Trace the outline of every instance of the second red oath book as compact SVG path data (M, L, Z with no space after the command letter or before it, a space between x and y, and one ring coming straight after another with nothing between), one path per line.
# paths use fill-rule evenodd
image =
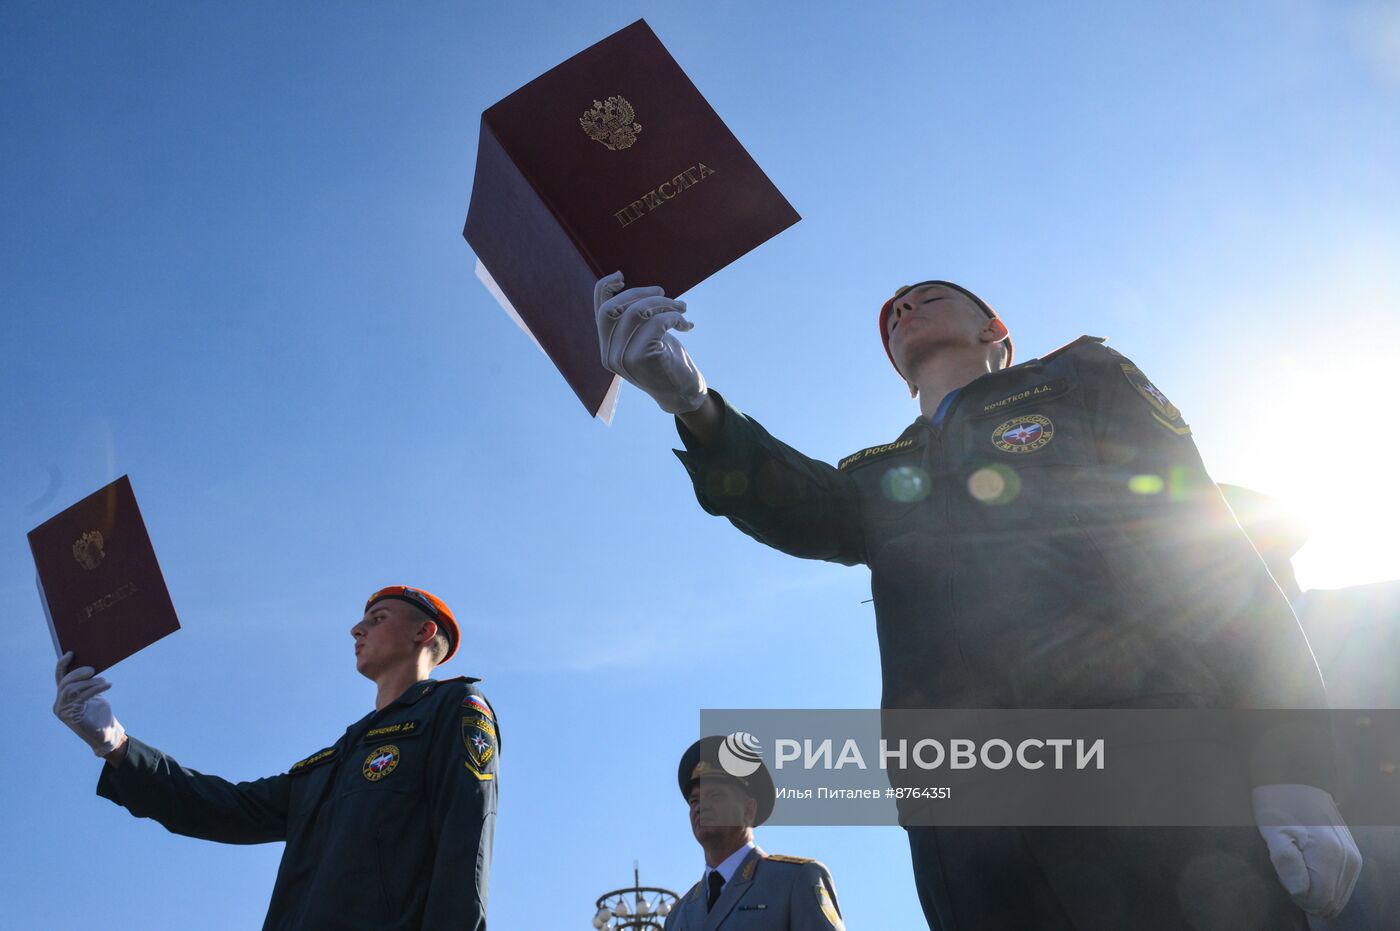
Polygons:
M483 112L474 184L464 235L479 259L478 275L548 355L592 415L609 418L615 377L601 365L591 294L596 279L621 269L629 287L659 285L673 298L801 219L702 96L647 25L641 19L539 77Z
M34 528L28 535L56 653L75 652L70 668L93 666L98 673L178 629L179 623L128 476L123 476Z

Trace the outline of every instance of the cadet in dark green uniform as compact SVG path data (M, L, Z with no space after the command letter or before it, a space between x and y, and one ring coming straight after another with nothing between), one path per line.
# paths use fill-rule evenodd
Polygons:
M1208 478L1182 415L1135 365L1094 338L1084 337L1047 356L1012 366L1009 333L1000 318L971 291L942 280L901 288L880 311L881 337L922 414L899 436L830 465L798 453L709 389L674 333L690 329L683 305L654 288L627 289L619 274L599 280L594 294L603 363L677 415L685 463L701 506L761 542L796 556L870 567L886 708L1326 707L1321 678L1290 608ZM1346 901L1360 868L1359 856L1327 790L1331 747L1325 732L1288 745L1266 747L1275 766L1250 774L1260 830L909 828L916 879L930 928L1306 927L1288 898L1315 915L1334 915ZM902 820L917 825L917 812L906 806ZM1281 829L1263 822L1323 826Z
M470 677L433 681L428 673L457 652L461 634L452 613L440 599L420 589L392 585L370 596L361 620L352 627L357 669L379 687L374 711L349 727L338 741L292 765L286 773L239 784L185 768L161 751L127 735L100 694L110 686L87 666L68 672L71 653L60 659L55 713L106 760L96 791L140 817L153 818L174 833L228 843L287 842L264 925L266 931L300 929L484 929L498 786L499 733L494 711Z
M699 739L682 755L677 772L678 785L689 806L692 832L704 851L706 866L703 877L683 896L667 917L664 931L723 931L729 929L752 931L845 931L831 876L823 864L813 859L766 853L754 843L753 829L767 820L775 807L776 795L772 777L761 760L739 761L748 772L739 776L722 766L719 750L726 738L714 736Z

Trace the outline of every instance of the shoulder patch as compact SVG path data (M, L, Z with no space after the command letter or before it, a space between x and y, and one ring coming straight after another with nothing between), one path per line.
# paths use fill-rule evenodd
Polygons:
M466 711L474 711L484 716L493 721L495 720L494 712L490 705L483 696L474 693L470 693L463 699L462 708Z
M798 864L805 864L818 862L813 858L808 858L795 856L775 854L767 854L766 859L771 861Z
M466 767L479 781L489 781L494 779L494 774L490 770L495 757L498 740L496 729L492 721L477 713L468 713L461 718L461 736L467 756Z
M819 908L824 918L833 929L844 929L844 925L836 906L824 883L818 882L815 887L815 892Z
M288 771L288 775L297 775L307 771L312 768L332 761L337 755L336 747L332 746L321 750L293 764Z
M838 464L839 469L844 470L855 465L877 458L911 449L916 443L911 437L890 443L867 448L859 451L840 460Z
M1185 422L1179 410L1134 364L1124 362L1119 366L1125 377L1139 395L1149 404L1154 419L1165 428L1178 435L1190 435L1190 428Z
M1089 345L1100 345L1106 343L1106 338L1084 335L1040 357L1040 361L1046 361L1057 356L1076 348Z

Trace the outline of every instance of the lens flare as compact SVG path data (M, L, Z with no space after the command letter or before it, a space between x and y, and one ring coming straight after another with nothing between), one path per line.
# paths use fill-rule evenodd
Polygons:
M1128 483L1128 488L1132 493L1140 495L1157 495L1165 488L1165 483L1161 476L1154 474L1142 474L1133 476Z
M913 466L900 466L887 471L882 478L882 492L890 500L901 503L911 503L921 500L927 496L931 489L931 479L923 469Z
M971 496L984 504L1003 505L1013 502L1019 495L1021 488L1021 481L1019 475L1008 467L998 464L980 468L969 477L967 484L968 490Z

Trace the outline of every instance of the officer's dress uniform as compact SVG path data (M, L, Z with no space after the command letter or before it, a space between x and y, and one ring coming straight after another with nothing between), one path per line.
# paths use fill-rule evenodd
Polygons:
M922 416L894 441L859 451L833 468L783 444L727 403L717 436L703 445L677 421L686 452L678 451L703 507L759 541L796 556L869 566L882 664L882 708L1326 707L1322 684L1305 639L1286 601L1209 479L1181 414L1130 361L1093 338L1086 336L1049 355L980 377L962 388L942 410L941 426ZM931 928L1304 928L1303 918L1278 883L1261 839L1252 828L1210 830L961 828L913 827L909 831L917 882ZM1273 753L1274 770L1253 773L1252 784L1293 783L1329 786L1328 736L1319 732ZM1288 437L1273 421L1239 425L1246 435ZM904 807L904 823L918 822L913 809Z
M794 931L844 931L832 879L824 865L816 860L768 854L754 845L747 845L747 851L723 885L713 907L707 908L707 883L704 878L686 893L666 919L665 931Z
M140 817L153 818L174 833L228 843L287 842L264 925L264 930L321 929L483 929L497 804L498 733L493 710L469 677L441 681L426 680L413 685L394 702L349 727L339 741L293 765L287 773L237 784L185 768L158 750L132 738L121 767L105 766L96 791Z

